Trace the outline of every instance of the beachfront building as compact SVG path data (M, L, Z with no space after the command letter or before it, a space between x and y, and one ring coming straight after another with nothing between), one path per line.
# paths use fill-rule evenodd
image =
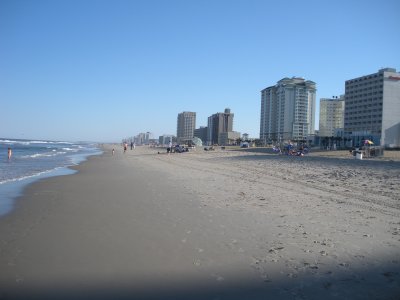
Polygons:
M140 133L134 137L134 143L137 145L144 145L149 144L151 139L152 133L148 132L144 133Z
M177 121L177 142L180 143L187 143L192 140L194 136L194 132L196 124L196 112L183 112L178 114Z
M208 117L208 127L207 140L207 144L212 145L216 144L221 145L220 134L221 133L228 132L232 132L233 130L233 122L234 114L232 113L231 112L229 108L226 108L224 112L225 113L218 113L211 115L213 116Z
M322 137L334 137L336 130L344 127L344 103L345 105L344 95L341 95L340 98L336 97L330 98L321 98L320 103L319 136Z
M148 132L146 132L145 135L145 144L150 144L151 142L152 137L152 133Z
M261 91L261 105L260 128L260 139L265 143L292 140L299 141L306 140L308 136L314 133L315 121L316 89L316 83L299 77L294 77L290 78L284 78L275 85L266 88Z
M203 143L206 143L207 139L207 132L208 128L204 126L200 126L200 128L195 129L194 133L194 137L200 138Z
M233 145L234 145L238 144L238 140L239 140L241 135L240 132L233 131L230 131L226 132L221 132L219 135L219 139L218 137L219 142L218 144L222 146Z
M163 145L164 146L169 145L170 142L173 143L177 140L176 139L173 135L169 135L163 134L165 135L159 136L159 140L158 141L159 145Z
M379 145L391 148L395 148L400 147L400 74L393 68L385 68L380 70L376 73L348 80L345 83L345 101L344 132L346 137L352 140L352 146L362 145L363 140L368 139L373 141L375 145Z

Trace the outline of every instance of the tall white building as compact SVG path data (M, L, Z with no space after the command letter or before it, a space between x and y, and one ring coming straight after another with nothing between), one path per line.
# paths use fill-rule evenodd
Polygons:
M183 112L178 114L177 121L177 142L180 143L184 143L192 140L194 136L194 132L196 124L196 113L194 112Z
M400 147L400 74L394 68L384 68L373 74L367 75L349 80L345 81L345 107L344 132L346 137L351 138L354 146L361 144L364 139L370 139L377 145L381 145L389 148Z
M316 88L316 83L302 78L295 77L291 78L284 78L275 85L267 88L261 91L261 106L260 129L260 139L265 142L271 141L294 140L304 140L309 135L314 134L315 122Z
M344 113L345 105L344 94L338 98L321 98L320 103L319 136L324 137L330 137L335 136L335 130L339 129L344 127Z

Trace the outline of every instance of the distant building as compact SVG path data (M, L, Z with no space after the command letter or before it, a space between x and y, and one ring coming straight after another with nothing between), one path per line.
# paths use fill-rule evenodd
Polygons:
M338 98L320 98L320 104L319 135L322 137L330 137L335 136L335 130L339 129L343 129L344 125L344 115L345 103L344 94Z
M141 146L139 145L144 145L148 144L150 139L151 133L149 132L143 133L145 132L142 132L140 133L134 137L134 141L136 145Z
M152 146L155 146L159 144L159 142L157 138L151 138L150 140L149 138L148 144Z
M194 132L196 124L196 113L194 112L183 112L178 114L177 121L177 142L180 143L185 143L192 140L194 136Z
M249 134L247 133L243 133L242 136L242 140L245 141L249 140Z
M220 139L219 141L220 133L227 132L232 132L233 130L233 122L234 114L230 112L230 108L226 108L224 112L225 113L218 113L211 115L213 116L208 117L208 126L207 143L212 145L215 144L221 144L221 143Z
M207 139L207 133L208 127L200 126L200 128L196 129L195 129L194 133L194 137L196 137L202 140L203 143L206 143Z
M375 145L380 145L391 148L400 147L400 74L393 68L385 68L380 70L376 73L348 80L345 83L345 105L344 128L344 133L346 137L352 139L353 146L360 145L365 138L373 141Z
M161 145L168 145L170 141L172 143L174 142L174 138L176 138L172 135L161 135L163 136L159 136L158 144L159 143Z
M314 134L315 120L316 90L316 83L302 78L295 77L291 78L284 78L275 85L267 88L261 91L261 105L260 128L260 138L265 144L271 141L292 140L305 140L310 134Z
M152 133L148 132L145 133L144 142L145 144L149 144L151 139L152 139Z
M223 132L219 133L219 142L218 144L222 146L231 145L235 145L237 144L237 140L240 139L240 132L230 131L226 132Z

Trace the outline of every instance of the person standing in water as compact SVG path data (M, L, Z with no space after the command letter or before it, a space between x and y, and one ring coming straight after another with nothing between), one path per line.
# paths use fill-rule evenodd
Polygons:
M8 151L8 160L10 160L12 155L12 150L9 146Z

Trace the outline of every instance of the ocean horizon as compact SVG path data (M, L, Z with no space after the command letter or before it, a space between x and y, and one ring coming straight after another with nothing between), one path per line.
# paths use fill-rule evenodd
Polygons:
M49 177L72 174L76 172L69 168L86 160L89 156L102 154L97 143L87 142L79 142L40 140L0 138L0 217L12 211L15 199L22 194L24 188L28 185L38 180ZM11 159L8 158L8 147L12 152Z

